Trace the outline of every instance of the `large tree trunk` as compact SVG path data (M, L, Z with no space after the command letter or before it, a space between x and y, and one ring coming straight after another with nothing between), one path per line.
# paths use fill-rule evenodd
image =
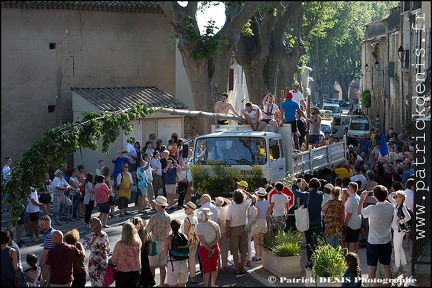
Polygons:
M253 32L253 36L241 36L238 46L239 48L235 56L237 61L244 69L250 98L251 102L260 105L264 96L267 92L271 92L275 94L277 99L280 88L278 77L279 67L282 60L289 56L284 37L291 20L301 6L301 2L292 2L285 8L281 2L270 2L273 6L257 13L252 17L251 28ZM276 9L278 15L273 15L274 11L272 8ZM294 66L297 67L297 61ZM282 86L286 84L282 83Z
M221 93L226 92L227 88L230 63L233 51L235 51L238 40L243 27L262 3L261 1L254 2L246 1L243 6L235 5L226 8L226 21L223 27L216 35L220 40L220 48L219 52L200 59L193 57L194 52L201 51L205 48L197 22L196 17L198 2L192 1L188 1L187 6L183 7L175 1L158 1L157 3L171 22L174 30L179 39L178 46L189 81L194 99L195 108L198 110L213 112L215 103L220 97ZM202 121L197 121L197 131L201 134L210 132L210 125L214 123L209 118L205 117Z

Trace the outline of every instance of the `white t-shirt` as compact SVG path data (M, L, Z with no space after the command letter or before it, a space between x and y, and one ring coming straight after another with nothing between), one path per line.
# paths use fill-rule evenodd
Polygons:
M39 209L40 207L32 203L31 199L33 199L37 202L39 202L38 197L37 191L32 191L30 195L30 199L29 199L27 207L28 213L34 213L39 212Z
M354 175L349 179L353 182L357 181L355 180L360 180L362 183L361 187L359 187L359 191L363 191L365 187L367 180L367 178L362 174L358 174Z
M273 103L272 105L269 105L267 102L263 107L262 115L263 113L262 119L274 119L274 117L275 113L281 112L280 111L277 105Z
M361 216L357 214L357 209L359 204L360 198L355 192L354 194L350 195L347 200L345 204L345 219L348 212L352 214L347 224L347 226L354 230L360 229L361 225Z
M150 164L149 166L145 171L147 175L147 177L149 181L153 181L153 169ZM144 167L146 167L149 162L144 161Z
M293 94L293 96L292 100L296 102L301 106L299 107L303 107L301 105L301 100L305 101L304 100L304 97L302 93L299 91L295 92L292 90L289 91Z
M133 144L129 143L126 146L126 151L129 152L132 157L133 160L129 162L132 163L136 163L137 155L137 153Z
M256 120L255 119L256 115L260 109L257 105L253 104L252 103L252 108L251 112L248 112L244 106L243 110L244 114L249 116L251 118L252 124L256 124Z
M185 234L185 227L184 229L185 224L184 223L188 221L186 218L189 218L190 224L191 225L195 224L195 225L197 228L198 220L195 214L190 214L189 216L188 214L181 225L180 230L181 233Z
M230 220L230 227L236 227L244 225L248 224L247 223L247 214L248 206L249 208L251 202L251 198L246 199L242 202L244 203L238 204L234 202L229 206L226 212L226 220Z
M277 217L278 216L283 216L285 215L284 210L284 208L289 201L288 200L288 196L282 193L280 194L277 193L272 196L271 203L274 203L272 215L273 216Z

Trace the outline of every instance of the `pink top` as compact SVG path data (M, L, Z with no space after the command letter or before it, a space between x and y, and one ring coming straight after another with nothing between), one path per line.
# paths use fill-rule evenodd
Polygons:
M103 204L101 203L105 203L109 201L110 190L108 186L104 183L97 183L94 188L94 192L96 203Z
M127 272L140 271L141 269L141 247L140 243L138 243L132 247L123 245L120 241L119 250L119 252L117 262L116 270L123 272Z

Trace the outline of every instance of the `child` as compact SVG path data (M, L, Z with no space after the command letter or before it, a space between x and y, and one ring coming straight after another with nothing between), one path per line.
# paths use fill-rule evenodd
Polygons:
M84 197L85 211L84 222L88 225L90 222L91 215L94 207L95 201L94 189L93 182L93 174L91 173L87 173L85 183L85 192Z
M361 271L360 260L357 254L353 252L349 252L345 257L346 264L348 267L345 272L343 276L344 281L342 283L341 287L361 287L362 282L361 279Z
M37 265L38 259L37 255L33 254L34 253L30 253L26 255L26 260L30 268L26 269L24 272L30 287L40 287L41 277L41 268Z

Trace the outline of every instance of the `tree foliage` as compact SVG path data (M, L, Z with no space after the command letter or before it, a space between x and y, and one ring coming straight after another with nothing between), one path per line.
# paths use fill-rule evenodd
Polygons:
M62 167L67 154L72 153L81 148L88 148L94 150L99 150L99 141L102 140L102 153L108 153L109 149L109 144L115 142L120 133L127 135L133 130L130 121L141 118L145 118L149 114L153 114L161 108L149 108L140 103L127 110L112 113L106 112L97 113L92 111L82 113L83 119L74 123L69 123L53 128L46 130L42 137L34 142L32 146L25 152L12 169L9 180L2 182L2 192L6 191L7 195L6 202L11 206L11 220L8 226L15 226L28 201L30 191L30 187L41 187L45 176L50 167Z

